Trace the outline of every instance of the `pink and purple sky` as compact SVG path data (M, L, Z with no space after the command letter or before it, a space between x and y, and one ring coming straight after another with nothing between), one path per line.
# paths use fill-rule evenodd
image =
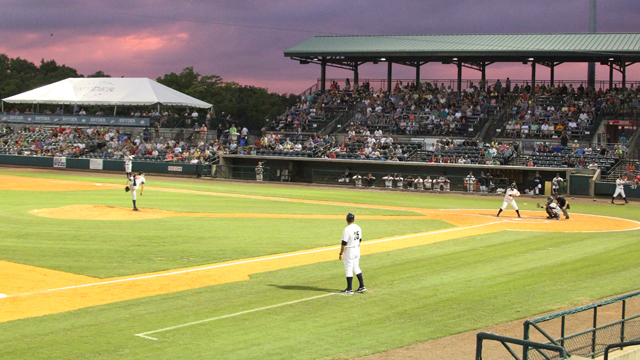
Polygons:
M41 59L50 60L75 68L81 73L87 75L99 70L114 76L155 78L191 66L202 75L219 75L226 81L268 88L270 92L299 93L315 83L321 72L318 65L302 65L283 56L284 50L316 35L520 33L588 32L589 0L465 0L453 1L411 0L395 2L375 0L268 1L250 0L186 0L170 1L148 0L127 1L65 0L4 0L0 18L0 53L29 60L38 64ZM599 0L597 32L640 32L640 0ZM519 64L495 64L487 69L487 78L530 79L530 66ZM586 78L587 64L564 64L556 68L556 79L577 80ZM428 64L422 67L422 78L456 78L455 65ZM361 66L360 79L377 79L386 77L386 64ZM413 78L414 69L396 65L393 78ZM640 64L627 68L628 80L640 80ZM329 68L328 77L343 78L352 75L349 71ZM597 65L597 80L608 80L608 67ZM463 78L479 78L479 72L464 69ZM548 70L540 67L537 72L538 80L548 79Z

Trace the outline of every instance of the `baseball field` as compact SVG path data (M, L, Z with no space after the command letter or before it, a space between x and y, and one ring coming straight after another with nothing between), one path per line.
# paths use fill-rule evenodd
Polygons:
M125 176L0 168L0 359L352 359L586 303L640 288L640 214L637 203L621 206L609 205L610 199L571 199L571 220L547 220L544 212L535 206L544 198L520 197L521 219L509 208L496 218L503 197L442 194L206 180L176 179L148 175L143 197L138 194L139 212L132 212L131 196L124 192ZM361 266L368 292L344 297L338 292L345 288L344 267L338 259L340 237L350 211L363 231Z

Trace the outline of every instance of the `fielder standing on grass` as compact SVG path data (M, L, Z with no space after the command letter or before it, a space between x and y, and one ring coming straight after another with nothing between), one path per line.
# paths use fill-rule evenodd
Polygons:
M129 183L127 187L125 187L125 191L131 191L133 204L133 211L140 211L136 205L137 196L136 192L139 187L141 191L140 194L142 197L145 181L144 172L140 171L138 175L128 178L128 183Z
M359 247L362 240L362 231L360 227L354 223L355 219L354 214L350 213L346 216L347 226L343 231L341 242L341 247L339 255L339 259L344 262L346 272L347 288L340 293L345 294L353 294L352 284L354 271L359 281L359 288L354 292L358 293L363 293L367 291L366 287L364 285L362 273L359 267L360 253L360 249Z
M512 183L509 187L505 192L505 196L504 201L502 206L499 210L497 217L499 217L501 212L505 209L506 209L507 205L511 205L515 210L518 216L518 218L522 218L519 212L519 209L514 198L520 195L519 191L517 189L516 183Z
M127 151L124 156L124 164L126 175L127 181L127 185L129 181L128 179L132 177L132 165L133 155L130 155Z

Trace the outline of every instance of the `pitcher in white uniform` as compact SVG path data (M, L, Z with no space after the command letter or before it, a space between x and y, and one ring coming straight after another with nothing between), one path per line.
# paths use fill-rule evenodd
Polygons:
M360 227L354 223L355 219L354 214L350 213L346 216L347 226L343 231L341 242L341 247L339 255L339 259L344 262L346 272L347 288L340 293L345 294L354 294L352 287L353 274L355 273L359 282L359 288L354 292L362 293L367 291L363 281L362 272L359 266L360 254L360 249L359 247L362 240L362 231Z
M137 196L136 192L139 187L141 191L140 194L142 197L145 181L144 174L141 170L138 175L128 178L129 186L131 191L133 204L133 211L140 211L136 205Z

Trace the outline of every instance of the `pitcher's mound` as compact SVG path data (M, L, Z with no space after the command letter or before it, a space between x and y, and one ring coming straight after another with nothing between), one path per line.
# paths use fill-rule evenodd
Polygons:
M46 217L60 219L93 220L139 220L164 218L178 216L176 212L153 209L142 209L138 212L132 210L132 208L127 208L111 206L97 205L70 205L57 208L41 209L29 211L31 214Z

